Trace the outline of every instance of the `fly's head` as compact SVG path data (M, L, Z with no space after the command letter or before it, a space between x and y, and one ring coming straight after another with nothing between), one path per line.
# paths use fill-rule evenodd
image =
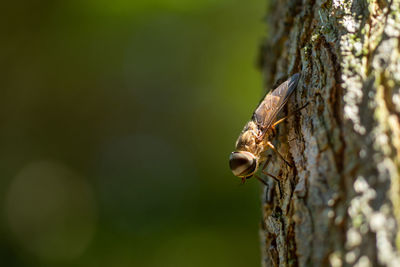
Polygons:
M251 177L256 171L258 166L258 162L256 156L251 153L247 151L235 151L230 154L229 163L231 169L234 175L242 179L242 182Z

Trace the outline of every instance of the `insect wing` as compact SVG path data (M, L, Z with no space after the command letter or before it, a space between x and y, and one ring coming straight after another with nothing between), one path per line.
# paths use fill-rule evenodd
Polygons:
M260 126L264 129L268 129L272 124L275 120L278 114L287 102L290 96L296 88L300 76L301 75L297 73L291 77L274 90L266 95L259 105L255 111L253 115L253 120Z

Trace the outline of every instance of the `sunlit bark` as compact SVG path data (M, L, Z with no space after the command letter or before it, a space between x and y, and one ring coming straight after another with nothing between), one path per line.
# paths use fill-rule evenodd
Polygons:
M281 152L296 166L292 169L276 156L268 171L281 177L282 196L272 179L267 179L270 187L265 187L262 198L264 215L261 230L263 257L262 261L264 266L361 266L400 266L398 226L400 221L400 54L400 0L388 1L329 1L297 0L279 1L271 1L268 15L269 37L264 43L261 55L262 68L266 87L272 88L279 80L299 71L302 77L295 93L287 105L287 110L292 110L309 102L308 106L278 126L279 137L275 141Z

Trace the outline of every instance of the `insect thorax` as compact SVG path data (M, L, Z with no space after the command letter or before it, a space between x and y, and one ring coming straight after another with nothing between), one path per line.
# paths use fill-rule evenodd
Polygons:
M241 133L236 143L236 150L239 151L247 151L252 153L256 156L258 156L264 149L264 144L265 140L268 140L269 136L269 130L266 134L261 140L260 137L262 133L262 132L259 126L253 121L249 121L244 128Z

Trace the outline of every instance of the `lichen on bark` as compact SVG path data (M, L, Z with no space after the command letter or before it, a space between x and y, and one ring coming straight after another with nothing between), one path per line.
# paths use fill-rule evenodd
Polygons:
M307 107L278 126L279 136L275 141L281 152L294 162L295 167L291 168L276 157L268 170L281 178L281 192L272 180L268 180L269 186L264 188L262 195L263 209L263 223L260 231L262 240L263 266L400 266L399 248L400 197L400 0L340 1L291 0L283 1L270 1L268 15L269 35L261 51L261 64L266 86L270 87L279 80L299 71L302 77L294 96L286 106L289 111L308 103Z

